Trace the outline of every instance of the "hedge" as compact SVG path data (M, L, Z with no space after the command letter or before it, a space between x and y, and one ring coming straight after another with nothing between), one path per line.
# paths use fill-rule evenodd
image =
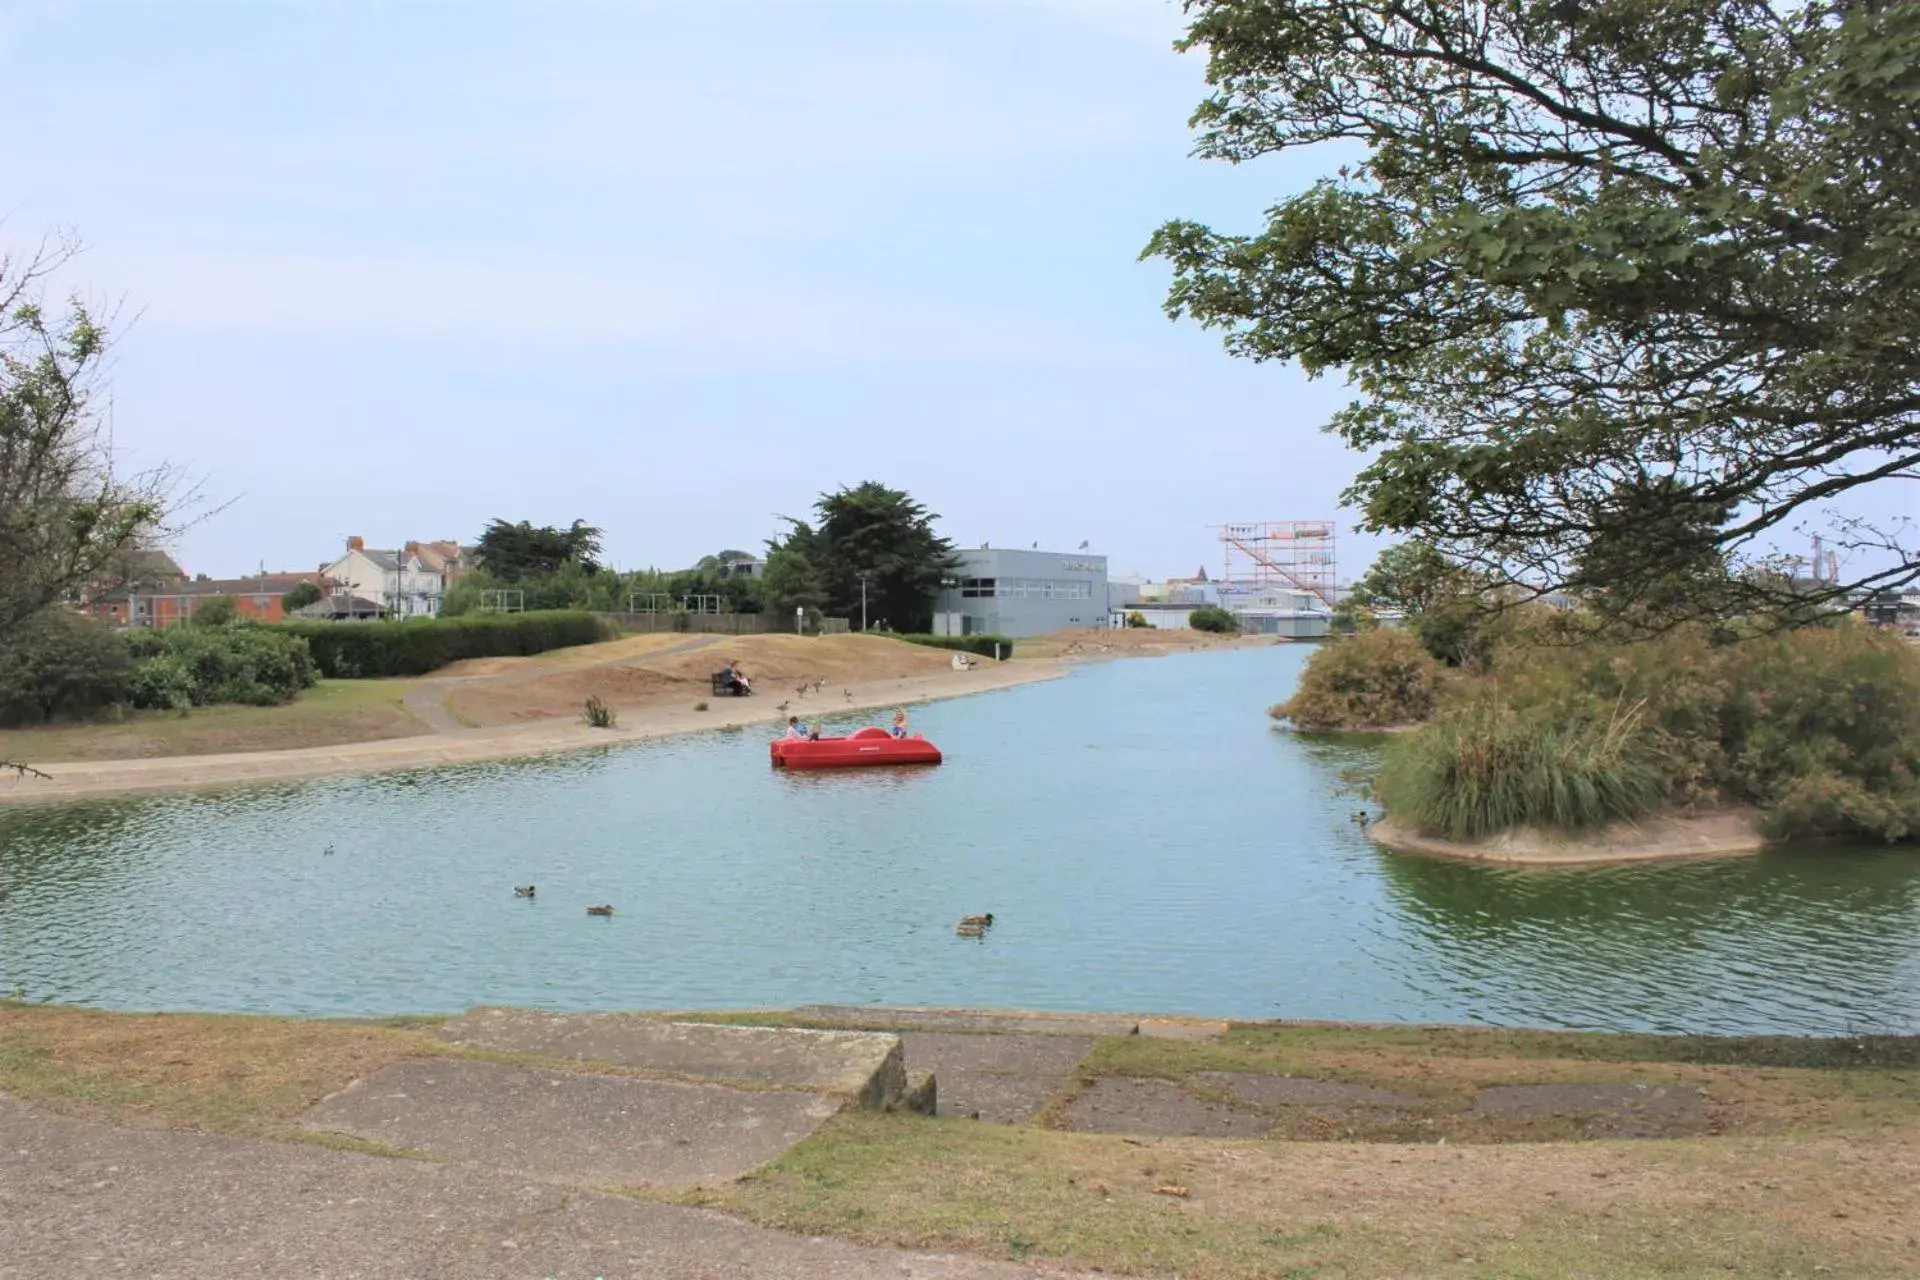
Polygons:
M303 622L282 624L282 630L305 639L322 674L330 678L405 676L424 674L460 660L479 657L527 655L599 641L606 635L602 622L587 611L557 610L506 614L487 614L381 622Z
M977 634L958 636L917 633L913 634L899 634L895 638L911 643L939 648L963 651L990 658L997 657L1003 658L1012 657L1013 641L1008 637L992 634ZM996 647L1000 650L996 656Z

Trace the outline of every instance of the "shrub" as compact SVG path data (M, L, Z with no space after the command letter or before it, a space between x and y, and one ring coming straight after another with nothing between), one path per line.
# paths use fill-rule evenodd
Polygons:
M310 581L301 581L294 584L282 597L282 608L285 613L292 614L305 607L317 603L324 598L320 586Z
M936 635L923 633L897 634L895 638L911 643L945 649L962 651L989 658L996 657L996 647L1000 658L1011 658L1014 642L1005 636L992 634L977 634L961 636Z
M273 705L291 701L317 679L313 661L305 641L277 629L244 622L229 625L173 627L138 642L142 653L131 688L135 706L168 709L226 703Z
M127 700L133 672L133 658L126 643L108 627L91 618L55 606L23 622L0 651L0 724L34 723L86 715Z
M1128 613L1125 624L1127 628L1134 629L1150 628L1151 624L1140 611L1136 610Z
M586 699L583 709L583 719L588 726L596 728L609 729L616 727L617 713L595 693Z
M529 655L564 647L593 643L605 637L604 625L592 614L581 610L470 615L450 618L428 618L376 623L285 623L277 630L305 639L322 674L331 677L420 675L464 658Z
M1427 834L1468 841L1524 825L1572 832L1647 815L1665 802L1668 790L1661 761L1647 741L1639 705L1619 707L1609 717L1558 722L1521 714L1492 696L1477 696L1389 745L1376 787L1389 812Z
M1193 629L1218 634L1233 634L1238 632L1238 623L1234 615L1224 608L1209 605L1195 609L1190 616L1189 624Z
M1433 716L1444 678L1442 668L1413 635L1401 630L1375 629L1320 646L1307 662L1294 696L1270 709L1273 716L1288 719L1298 728L1311 732L1372 729L1423 722Z
M212 595L196 598L189 619L190 625L205 627L218 627L233 623L239 617L237 600L232 596Z

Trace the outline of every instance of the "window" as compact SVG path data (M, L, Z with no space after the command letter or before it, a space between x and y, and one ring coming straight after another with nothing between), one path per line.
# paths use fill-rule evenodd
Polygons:
M992 578L974 578L962 580L960 592L963 598L990 598L996 595L996 581Z

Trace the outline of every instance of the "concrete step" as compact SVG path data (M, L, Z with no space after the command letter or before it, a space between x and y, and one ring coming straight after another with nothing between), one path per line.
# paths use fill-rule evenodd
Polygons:
M1135 1035L1141 1030L1140 1018L1122 1015L941 1008L892 1008L857 1006L811 1005L791 1009L790 1016L810 1022L857 1028L967 1033L1053 1034L1078 1037Z
M884 1110L898 1105L909 1087L900 1037L886 1033L672 1022L634 1014L560 1014L520 1008L480 1007L442 1025L438 1033L450 1043L487 1050L626 1067L672 1078L721 1081L811 1092L841 1098L865 1109Z

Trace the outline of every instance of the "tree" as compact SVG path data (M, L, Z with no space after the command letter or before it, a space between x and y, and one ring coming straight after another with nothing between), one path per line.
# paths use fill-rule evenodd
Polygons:
M576 519L569 528L535 527L525 520L513 524L497 518L489 523L477 543L479 563L494 580L507 583L553 575L566 565L578 565L589 573L598 572L602 530Z
M77 299L61 311L49 311L43 298L48 279L78 251L73 243L60 243L23 258L0 254L0 638L56 602L74 598L85 588L99 584L143 538L158 532L173 493L171 472L126 475L116 469L110 440L95 403L109 339L105 324Z
M235 622L239 615L237 601L234 597L223 595L202 596L196 600L189 618L190 625L205 627L225 626Z
M863 580L868 620L885 619L901 631L922 632L930 628L933 602L942 581L957 565L951 544L933 530L934 515L904 492L870 481L821 496L815 505L819 525L813 528L793 520L789 544L806 529L805 555L815 572L828 609L855 620L860 616Z
M171 471L164 469L129 475L117 469L109 435L97 407L101 373L109 346L108 325L79 300L50 312L44 297L49 278L79 250L72 241L43 246L26 257L0 254L0 651L16 644L15 633L61 601L76 599L87 587L104 585L110 570L146 537L159 532L169 507L180 499ZM0 767L26 771L23 764L0 760Z
M6 644L0 647L0 724L40 723L60 717L84 715L127 699L133 672L133 657L126 642L99 621L57 606L43 610L12 630Z
M1365 151L1335 176L1275 205L1258 235L1225 235L1185 220L1164 224L1145 251L1173 264L1167 311L1224 331L1229 352L1254 359L1295 359L1311 375L1343 370L1361 392L1330 427L1371 458L1348 493L1369 530L1409 533L1507 583L1661 598L1669 611L1725 613L1782 602L1768 575L1746 572L1775 537L1864 486L1920 477L1920 166L1920 6L1856 0L1773 6L1762 0L1599 0L1595 3L1461 5L1439 0L1190 0L1186 49L1206 49L1211 94L1194 115L1200 155L1238 162L1328 142ZM1920 562L1893 528L1845 518L1839 545L1875 548L1878 562L1822 589L1829 594L1920 579ZM1720 576L1714 591L1670 590L1676 539L1691 565Z
M790 531L784 542L771 541L761 581L761 590L766 609L784 619L798 608L817 613L826 606L827 596L815 557L819 549L817 534L807 523L789 519Z
M1207 605L1194 610L1189 617L1189 624L1193 629L1218 634L1235 634L1238 630L1238 621L1231 612L1218 606Z
M302 581L294 584L282 597L283 613L292 614L323 599L323 594L318 585L310 581Z
M1459 568L1427 542L1416 539L1392 545L1383 551L1353 588L1351 599L1358 605L1396 610L1411 617L1423 613L1443 594L1457 587L1461 574Z

